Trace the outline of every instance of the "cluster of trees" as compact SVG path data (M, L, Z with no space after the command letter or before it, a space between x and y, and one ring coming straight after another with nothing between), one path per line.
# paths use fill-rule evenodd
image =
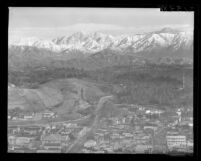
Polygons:
M9 71L8 74L8 80L9 82L18 86L27 86L33 88L39 84L44 83L52 79L67 78L71 78L73 77L78 78L82 78L87 76L87 74L83 69L69 68L51 68L53 69L38 70L32 69L25 71Z
M118 92L114 93L117 97L118 103L130 103L147 104L170 105L180 104L187 105L192 104L193 100L193 94L192 84L193 82L192 69L186 69L185 67L173 66L158 66L154 65L156 66L142 67L138 68L126 67L116 70L112 73L109 69L106 71L99 72L97 78L101 80L105 80L112 84L121 84L123 83L126 88L119 89ZM182 85L182 79L183 73L185 76L185 88L181 92L179 89Z
M193 96L189 97L188 91L185 93L179 92L175 85L167 82L152 82L142 81L140 82L131 82L127 87L127 89L121 92L116 94L119 102L120 103L125 102L123 103L128 103L147 104L153 104L164 105L187 104L191 104L193 100ZM183 95L186 95L186 98L182 98Z
M193 78L192 73L192 69L186 69L181 67L163 66L153 66L136 68L127 66L124 67L114 67L100 70L96 71L87 71L83 69L73 68L57 68L33 69L29 69L26 71L15 71L9 70L8 76L9 82L14 84L18 86L27 86L32 88L40 84L48 81L52 79L67 78L72 78L72 77L80 79L83 78L88 78L94 80L98 82L105 82L108 84L118 84L125 83L127 88L120 92L116 93L117 97L120 102L130 103L149 104L163 104L167 105L174 104L187 104L192 103L193 97L189 92L190 90L192 94L192 82ZM185 75L186 91L178 92L178 88L182 86L182 76L183 72ZM90 96L91 100L95 100L94 96Z

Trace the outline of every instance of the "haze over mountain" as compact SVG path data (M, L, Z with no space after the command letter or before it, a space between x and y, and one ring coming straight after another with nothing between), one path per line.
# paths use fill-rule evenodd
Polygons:
M193 31L180 31L175 29L169 28L164 28L160 30L143 34L114 36L101 33L100 32L90 33L77 32L70 36L57 37L51 40L43 40L35 37L23 39L23 38L13 41L9 41L9 65L14 66L21 66L26 67L27 64L35 66L38 64L46 66L48 64L53 61L63 61L61 62L67 61L64 66L71 67L77 67L87 69L94 69L103 67L107 66L120 65L127 65L132 59L132 62L139 62L143 64L144 60L148 59L157 62L159 60L163 62L170 63L176 59L180 59L180 63L188 63L192 64L193 56Z

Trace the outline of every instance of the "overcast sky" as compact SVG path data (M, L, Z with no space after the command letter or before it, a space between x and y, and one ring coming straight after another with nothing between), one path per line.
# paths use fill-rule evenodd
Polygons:
M118 8L39 8L11 7L9 10L9 37L38 37L44 39L50 39L58 36L71 35L72 33L81 31L86 32L93 32L98 31L115 35L118 34L134 34L158 30L164 27L171 27L183 29L187 30L193 28L193 12L160 12L160 9L152 9Z

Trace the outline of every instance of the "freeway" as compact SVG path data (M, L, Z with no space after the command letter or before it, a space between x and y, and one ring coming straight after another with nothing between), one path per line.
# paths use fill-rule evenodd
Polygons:
M94 133L98 125L99 120L99 116L98 114L99 112L102 108L106 101L107 101L113 98L113 96L103 96L105 97L101 97L97 105L97 107L94 113L95 115L94 120L92 124L84 134L80 136L75 140L73 144L72 144L66 149L66 153L74 153L78 152L79 148L84 144L87 138L90 134Z

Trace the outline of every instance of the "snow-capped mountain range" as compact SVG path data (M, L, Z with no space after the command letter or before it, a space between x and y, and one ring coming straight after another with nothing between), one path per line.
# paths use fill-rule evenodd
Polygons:
M99 52L108 49L113 51L124 52L122 53L129 52L137 53L140 52L147 51L149 52L159 48L169 48L174 51L181 49L187 50L193 48L193 31L180 31L169 28L163 28L162 30L158 31L141 34L132 35L132 36L128 35L114 36L97 32L93 33L89 33L77 32L70 36L64 36L60 37L50 40L44 40L37 38L33 37L29 38L20 38L13 40L9 40L9 47L14 46L18 46L23 48L25 46L29 46L51 50L51 51L60 53L61 52L68 53L72 51L79 51L86 54L91 54Z

